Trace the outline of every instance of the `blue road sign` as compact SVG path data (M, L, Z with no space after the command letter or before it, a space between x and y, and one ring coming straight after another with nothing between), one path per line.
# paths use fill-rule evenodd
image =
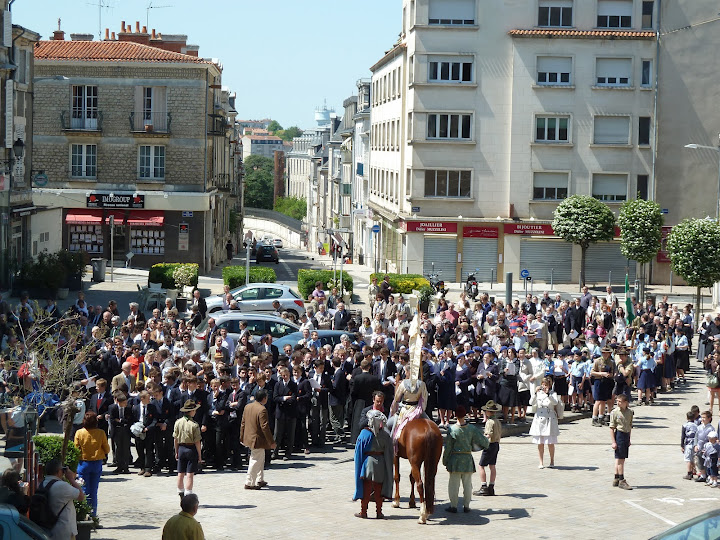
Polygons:
M377 225L377 224L372 227L372 232L377 234L378 233L380 232L380 225Z
M525 269L522 269L520 275L523 278L527 278L531 275L530 274L529 270Z

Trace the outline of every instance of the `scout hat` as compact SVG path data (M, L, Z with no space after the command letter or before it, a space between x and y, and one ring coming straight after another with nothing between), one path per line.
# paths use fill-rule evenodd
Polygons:
M201 406L200 404L195 402L195 401L189 399L185 402L184 406L180 409L180 412L184 412L182 413L194 411L200 408Z
M607 346L606 346L601 349L602 354L603 353L611 353L613 352L611 348Z
M492 400L489 400L481 409L485 411L498 412L502 410L502 408Z

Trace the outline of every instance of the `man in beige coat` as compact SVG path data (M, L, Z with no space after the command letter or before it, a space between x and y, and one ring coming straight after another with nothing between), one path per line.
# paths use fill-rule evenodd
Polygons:
M240 439L243 445L250 449L250 456L246 481L244 488L257 490L268 485L264 480L265 449L276 449L276 444L269 426L268 413L265 406L268 399L267 390L261 389L256 393L255 401L247 405L244 410L240 431Z

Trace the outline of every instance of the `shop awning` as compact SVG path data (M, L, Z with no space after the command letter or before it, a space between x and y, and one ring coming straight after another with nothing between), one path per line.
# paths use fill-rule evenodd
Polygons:
M103 214L102 210L86 209L69 210L65 217L66 224L77 225L98 225L102 224L103 218Z
M333 242L338 245L342 247L347 247L347 244L340 234L341 233L334 233L332 237L331 237Z
M125 224L125 210L109 210L105 218L105 222L108 226L110 223L110 216L114 216L114 224L117 226Z
M128 225L137 227L141 226L160 227L164 226L164 211L144 210L134 210L130 212L127 222Z

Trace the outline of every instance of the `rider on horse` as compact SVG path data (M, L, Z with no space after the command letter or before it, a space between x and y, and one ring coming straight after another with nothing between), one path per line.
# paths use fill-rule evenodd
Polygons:
M399 382L396 389L393 403L390 410L391 417L388 423L388 428L392 434L393 442L397 441L404 426L411 421L418 417L428 418L424 411L427 404L428 396L428 392L424 382L421 379L411 380L411 367L409 364L405 366L405 372L406 378Z

